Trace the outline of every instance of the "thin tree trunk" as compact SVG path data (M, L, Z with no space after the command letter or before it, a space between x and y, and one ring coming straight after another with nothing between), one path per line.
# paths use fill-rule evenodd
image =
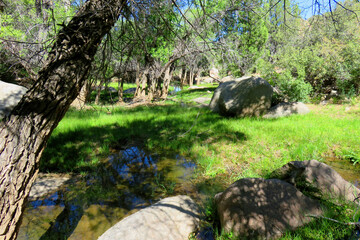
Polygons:
M149 101L152 101L153 100L155 95L156 89L157 78L153 75L155 74L150 74L150 77L148 77L148 91L147 96Z
M183 75L183 79L182 77L181 82L180 84L182 89L185 84L187 80L187 73L186 69Z
M134 99L135 98L140 96L141 89L140 84L140 65L139 61L137 61L136 70L136 81L135 79L136 86L136 90L134 95Z
M89 82L85 82L84 86L82 87L80 92L76 99L72 102L71 106L77 108L77 109L81 109L84 108L87 100L88 90L90 84Z
M98 105L100 101L101 92L103 87L104 83L105 80L102 78L98 86L97 87L96 91L95 104Z
M189 76L189 86L192 87L193 85L194 74L191 70Z
M59 33L52 50L49 54L47 62L40 72L36 83L32 86L12 112L10 116L6 117L0 124L0 218L0 239L16 239L17 233L19 229L27 198L31 187L37 176L40 157L52 132L64 115L73 101L77 96L85 81L98 46L105 34L109 32L119 16L121 9L125 4L125 0L88 0L68 24Z
M183 69L181 69L179 73L179 77L180 81L182 81Z
M121 103L123 102L123 90L124 78L126 77L121 77L118 82L118 102Z
M141 76L141 81L140 83L141 87L140 91L139 96L144 99L146 96L146 89L147 81L148 77L149 69L146 69Z
M172 76L172 71L170 66L166 71L165 73L163 86L162 91L161 97L162 99L166 99L168 95L168 93L169 87Z

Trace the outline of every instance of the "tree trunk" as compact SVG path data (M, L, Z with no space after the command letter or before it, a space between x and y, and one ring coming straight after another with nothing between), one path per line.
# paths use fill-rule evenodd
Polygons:
M38 173L39 159L52 132L64 115L73 101L77 96L84 83L98 46L105 34L109 32L119 16L121 9L125 4L125 0L88 0L68 24L59 33L45 65L39 74L37 81L29 90L7 118L0 123L0 206L1 211L0 218L0 239L16 239L17 233L19 229L27 198L31 187Z
M149 101L152 101L154 98L156 90L156 87L157 79L154 74L150 74L150 77L146 78L148 79L148 90L147 97Z
M135 79L136 86L136 90L134 94L134 98L139 97L140 95L141 90L140 83L140 63L141 62L137 61L136 70L136 81Z
M146 88L147 82L149 71L149 69L145 69L141 76L140 85L141 89L140 87L139 97L143 99L145 99L146 95Z
M102 78L99 85L97 87L96 92L97 90L95 100L94 104L95 103L97 105L98 105L100 101L101 91L102 91L105 80L106 79Z
M126 75L124 76L119 79L118 86L118 101L119 103L123 103L124 102L123 97L123 92L124 80L126 76Z
M194 74L192 71L190 71L189 76L189 86L192 87L193 86Z
M79 94L76 99L72 102L71 106L77 108L77 109L81 109L84 108L87 101L88 96L89 92L89 86L92 85L88 82L85 82L85 83L81 89L80 93Z
M181 87L182 89L185 84L187 80L187 73L188 73L185 69L183 76L182 80L181 78L181 84L180 82Z
M161 97L162 99L166 99L168 95L168 92L170 83L172 76L172 72L171 67L167 67L169 68L165 71L164 82L163 84Z

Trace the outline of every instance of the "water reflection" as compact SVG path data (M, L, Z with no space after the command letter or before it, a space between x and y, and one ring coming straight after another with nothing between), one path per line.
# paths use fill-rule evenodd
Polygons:
M176 85L175 87L174 85L174 90L170 92L170 95L174 95L178 92L182 90L180 86Z
M96 171L69 183L61 190L48 197L30 202L26 210L22 227L21 227L18 239L95 239L122 218L167 196L181 194L189 194L194 190L191 181L196 165L185 158L178 155L172 157L154 154L150 155L145 151L134 146L112 155L102 164L98 167Z

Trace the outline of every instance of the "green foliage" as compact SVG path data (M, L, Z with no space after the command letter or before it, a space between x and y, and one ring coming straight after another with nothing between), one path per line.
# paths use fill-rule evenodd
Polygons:
M0 44L0 64L4 64L12 68L11 73L22 76L26 76L30 74L17 72L20 71L30 71L35 73L41 68L53 43L52 39L56 36L57 32L61 29L63 24L66 24L75 13L74 7L61 0L51 1L51 4L47 2L31 0L16 0L14 1L4 0L5 5L4 10L0 15L0 36L2 44ZM6 71L0 73L1 74L7 74Z
M358 150L347 149L343 149L340 154L340 157L345 159L351 161L354 165L360 162L360 151Z
M299 78L294 78L289 71L286 71L283 73L278 74L278 77L276 81L276 86L278 86L280 93L278 97L282 99L285 99L291 102L299 101L304 102L308 102L309 96L312 91L312 86L308 83L306 83L303 79Z
M282 238L279 238L283 240L303 239L318 240L320 239L325 240L348 239L352 239L351 237L355 231L355 227L351 225L344 225L328 219L320 218L314 218L311 222L302 227L299 228L294 231L290 231L286 232ZM345 223L354 222L353 216L356 211L356 206L352 205L337 205L325 203L325 212L324 217L332 219Z

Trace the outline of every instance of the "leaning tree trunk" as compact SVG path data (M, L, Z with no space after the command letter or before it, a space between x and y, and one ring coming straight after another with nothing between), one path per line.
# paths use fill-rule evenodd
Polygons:
M67 25L59 32L56 41L45 65L40 72L37 80L14 109L9 117L5 118L0 124L0 239L16 239L27 198L38 171L40 157L52 132L64 115L72 102L77 96L84 83L93 58L104 35L109 32L119 16L121 9L125 4L125 0L89 0L84 5Z

